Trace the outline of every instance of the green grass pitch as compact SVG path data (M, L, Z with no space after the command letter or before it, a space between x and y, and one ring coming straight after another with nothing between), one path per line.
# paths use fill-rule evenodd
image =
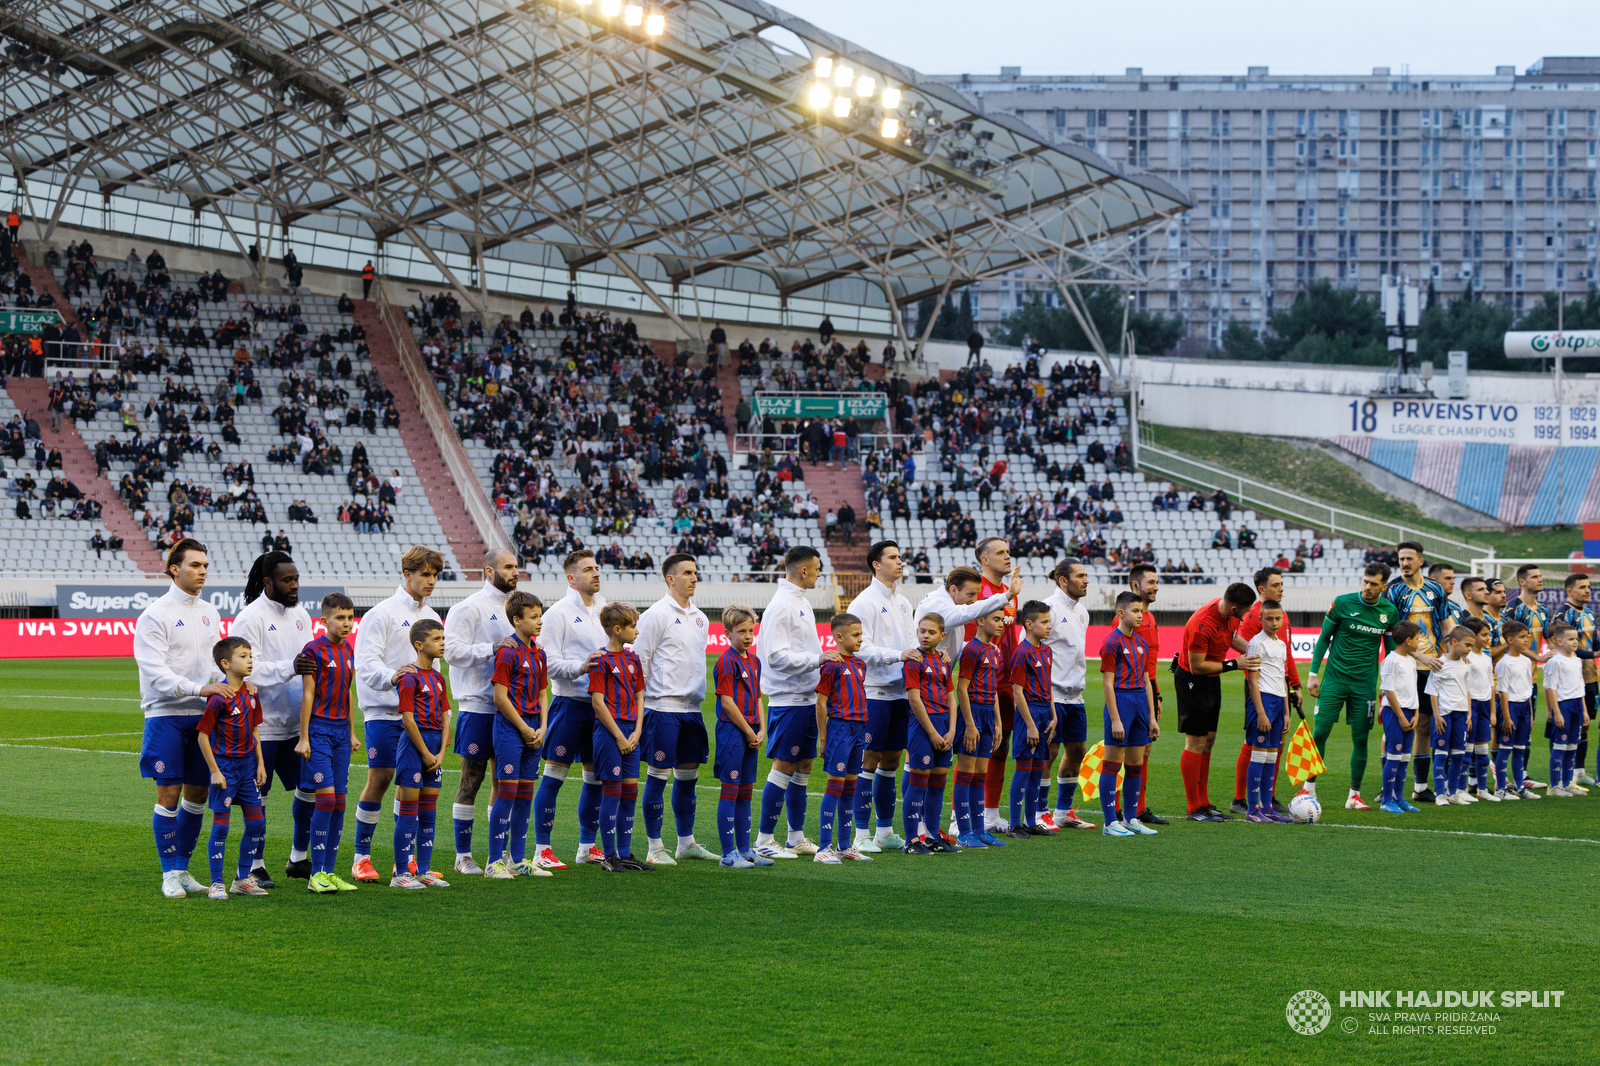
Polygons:
M744 1063L780 1059L825 1063L1148 1063L1583 1062L1593 1046L1596 878L1599 797L1426 810L1406 817L1343 811L1349 733L1336 732L1321 793L1329 808L1322 826L1175 823L1156 837L1118 841L1085 831L984 852L826 867L800 860L737 874L703 862L626 878L587 868L507 884L457 877L449 890L403 893L376 886L326 899L287 881L267 899L163 900L149 834L152 787L136 773L140 718L132 660L49 660L0 664L0 932L1 1062ZM1369 1032L1369 1011L1340 1007L1339 990L1564 990L1560 1008L1500 1010L1494 1033L1395 1035ZM1212 774L1212 799L1228 802L1241 724L1238 676L1233 674ZM1151 806L1173 816L1183 806L1174 735L1155 744ZM1333 1000L1333 1024L1316 1036L1297 1035L1284 1020L1287 1000L1307 988ZM276 791L268 801L268 862L281 871L289 840L288 800ZM564 789L555 844L569 859L575 847L575 788ZM701 838L714 840L714 790L701 792ZM384 812L373 858L386 867L391 816ZM439 843L450 854L448 802L442 803ZM347 862L354 831L352 802L341 854Z

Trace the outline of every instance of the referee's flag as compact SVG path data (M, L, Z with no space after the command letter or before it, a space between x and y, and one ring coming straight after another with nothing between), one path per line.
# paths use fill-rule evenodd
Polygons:
M1105 754L1105 745L1102 740L1088 750L1081 763L1078 781L1078 792L1085 801L1094 800L1098 795L1099 779ZM1118 775L1118 783L1120 788L1125 772L1119 768Z
M1302 720L1298 724L1286 750L1285 768L1292 782L1297 785L1303 784L1306 780L1326 772L1326 767L1306 722Z

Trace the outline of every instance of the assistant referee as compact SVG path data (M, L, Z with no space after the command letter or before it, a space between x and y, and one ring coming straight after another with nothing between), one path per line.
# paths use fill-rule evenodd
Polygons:
M1244 653L1248 644L1236 633L1241 620L1256 600L1255 591L1243 583L1232 583L1221 597L1204 605L1192 615L1185 626L1180 648L1172 663L1179 728L1186 741L1179 763L1188 805L1187 820L1210 822L1232 821L1232 816L1210 804L1208 792L1210 757L1217 733L1221 701L1221 674L1238 669L1258 669L1259 657L1226 658L1230 650Z

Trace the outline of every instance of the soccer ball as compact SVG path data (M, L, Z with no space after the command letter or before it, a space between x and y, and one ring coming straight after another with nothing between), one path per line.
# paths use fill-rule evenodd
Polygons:
M1302 792L1293 797L1288 806L1289 815L1295 823L1315 823L1320 820L1322 809L1317 798L1308 793Z

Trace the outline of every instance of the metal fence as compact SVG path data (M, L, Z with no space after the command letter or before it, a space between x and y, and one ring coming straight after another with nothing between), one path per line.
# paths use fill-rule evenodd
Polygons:
M1421 542L1429 559L1467 565L1478 559L1492 559L1495 551L1491 546L1453 539L1428 531L1337 508L1156 447L1147 442L1140 447L1139 464L1145 471L1186 485L1227 492L1234 502L1306 524L1329 534L1368 543L1391 545L1407 540Z

